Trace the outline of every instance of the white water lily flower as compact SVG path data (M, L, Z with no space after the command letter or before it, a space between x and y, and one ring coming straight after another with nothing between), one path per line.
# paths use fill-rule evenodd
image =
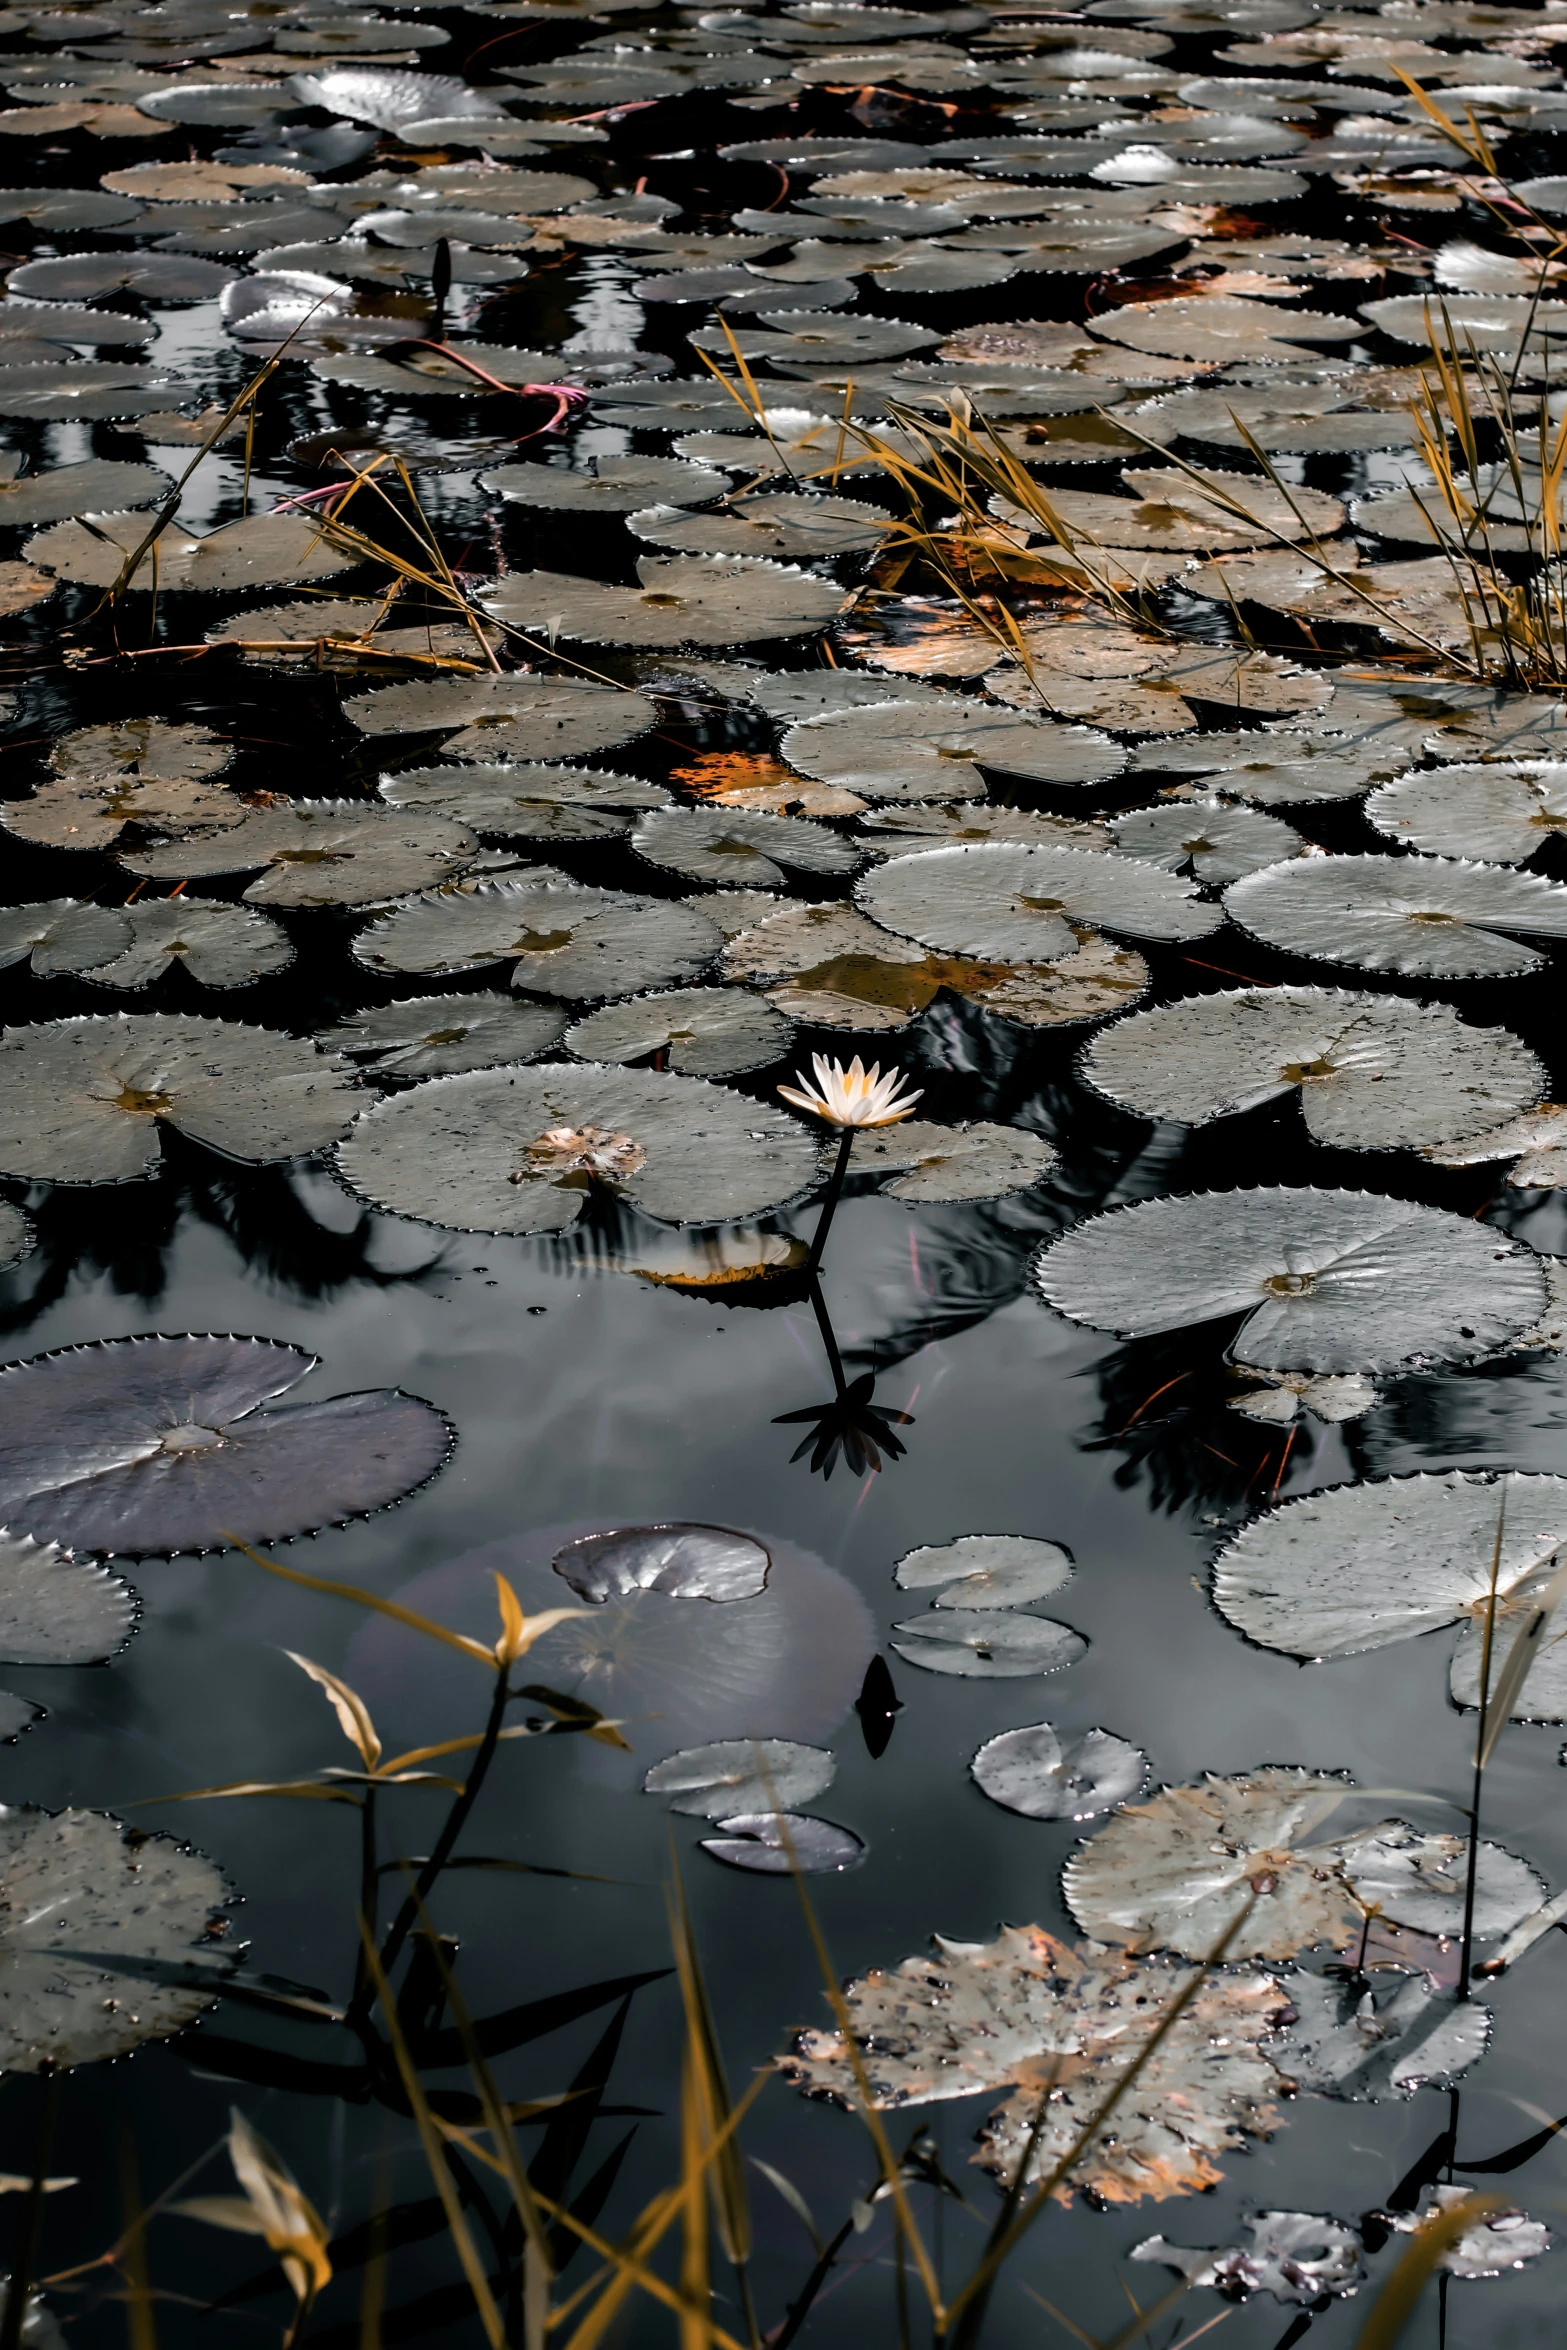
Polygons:
M905 1081L902 1072L892 1068L883 1076L877 1063L866 1073L857 1054L846 1072L841 1063L817 1054L811 1057L818 1091L811 1091L798 1071L799 1089L779 1084L777 1091L786 1101L837 1126L847 1128L872 1128L896 1123L912 1115L921 1091L899 1096L899 1088Z

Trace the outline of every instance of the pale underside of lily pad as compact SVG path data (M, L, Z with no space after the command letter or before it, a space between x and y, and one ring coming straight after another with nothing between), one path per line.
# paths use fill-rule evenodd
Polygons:
M23 1178L72 1184L129 1181L153 1172L160 1162L159 1125L165 1121L186 1136L235 1159L270 1162L322 1148L344 1132L357 1104L343 1063L279 1031L180 1015L123 1015L60 1020L6 1031L0 1039L0 1067L5 1079L0 1109L0 1170Z
M1517 761L1416 770L1380 787L1367 801L1367 820L1392 840L1424 853L1511 865L1525 864L1567 829L1567 764L1542 761Z
M1227 1620L1257 1644L1314 1661L1379 1649L1456 1624L1466 1628L1452 1666L1451 1691L1458 1703L1475 1704L1496 1560L1493 1682L1519 1623L1528 1619L1560 1562L1559 1546L1567 1542L1567 1479L1516 1473L1501 1479L1455 1471L1444 1475L1389 1479L1308 1496L1247 1527L1221 1554L1214 1568L1214 1602ZM1516 1719L1567 1719L1567 1666L1552 1618L1512 1710Z
M1437 978L1509 976L1540 969L1543 958L1517 936L1567 937L1567 886L1502 866L1443 858L1333 855L1268 868L1232 884L1225 893L1224 908L1245 930L1283 951L1369 970Z
M1014 2093L985 2126L978 2160L1005 2181L1013 2179L1038 2122L1026 2176L1032 2184L1050 2176L1180 1994L1191 1991L1190 1968L1087 1945L1073 1949L1036 1927L1013 1927L987 1945L936 1940L935 1952L852 1981L843 1996L875 2104L886 2111L1010 2086ZM1284 1994L1270 1976L1221 1968L1197 1989L1118 2107L1114 2131L1101 2131L1054 2193L1064 2202L1080 2189L1111 2205L1196 2192L1219 2181L1223 2159L1277 2127L1278 2077L1259 2050ZM859 2102L854 2070L840 2031L804 2030L779 2068L796 2087L852 2106Z
M647 1215L673 1223L715 1223L764 1212L806 1192L816 1179L819 1146L805 1128L784 1113L701 1081L670 1074L583 1064L442 1078L382 1102L362 1116L339 1151L339 1166L350 1185L374 1204L419 1220L466 1230L525 1233L563 1230L578 1218L595 1179Z
M712 1078L735 1075L770 1064L787 1054L796 1027L792 1018L747 988L709 988L674 989L600 1008L565 1032L567 1049L585 1060L625 1063L667 1052L666 1066L681 1075Z
M1535 1252L1472 1219L1366 1192L1261 1189L1146 1201L1091 1218L1038 1252L1034 1278L1044 1300L1071 1319L1133 1338L1245 1315L1229 1347L1232 1359L1269 1370L1352 1372L1465 1360L1508 1345L1543 1311L1546 1280Z
M1460 1932L1465 1912L1466 1840L1446 1833L1420 1833L1397 1820L1325 1834L1353 1787L1342 1775L1271 1766L1231 1778L1209 1773L1193 1784L1163 1787L1144 1803L1127 1807L1074 1852L1063 1874L1063 1897L1081 1927L1099 1939L1202 1958L1234 1927L1227 1951L1236 1958L1286 1959L1317 1944L1341 1948L1360 1934L1371 1911L1418 1931L1449 1935ZM1544 1889L1528 1866L1495 1845L1481 1844L1474 1930L1479 1940L1499 1940L1538 1906Z
M487 993L422 996L366 1009L321 1034L318 1040L326 1051L344 1055L378 1078L420 1079L529 1060L555 1047L565 1031L567 1014L557 1006Z
M513 987L571 999L597 1001L693 980L701 974L722 945L722 932L695 905L575 886L562 876L533 878L417 898L376 921L355 941L355 957L376 971L448 974L510 961Z
M1083 1050L1080 1073L1093 1088L1137 1115L1199 1125L1299 1093L1306 1128L1316 1141L1338 1148L1422 1147L1481 1132L1537 1101L1546 1075L1535 1055L1507 1029L1470 1026L1449 1007L1349 990L1282 986L1224 991L1163 1004L1105 1029Z
M220 1941L233 1891L215 1864L169 1837L133 1831L108 1814L74 1809L52 1814L26 1805L0 1811L0 2063L13 2074L61 2070L126 2054L139 2044L180 2032L215 2004L231 1966Z
M251 1337L158 1335L66 1348L0 1371L0 1518L10 1530L100 1553L163 1554L224 1548L231 1540L278 1541L381 1510L435 1475L450 1454L454 1432L435 1407L393 1389L336 1396L323 1401L274 1403L314 1368L314 1358L295 1348Z
M1072 952L1078 942L1072 922L1159 940L1194 940L1210 934L1222 920L1219 910L1196 899L1194 885L1135 860L1070 849L983 844L932 851L891 861L864 876L856 886L856 900L872 918L941 952L1016 963L1043 963Z

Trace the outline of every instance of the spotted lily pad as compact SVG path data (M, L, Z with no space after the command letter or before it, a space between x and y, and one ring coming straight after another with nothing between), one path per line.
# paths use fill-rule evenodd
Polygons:
M674 1754L649 1768L641 1781L645 1792L663 1797L669 1811L710 1819L795 1806L815 1799L833 1782L836 1758L827 1750L789 1739L726 1740Z
M694 905L581 887L541 870L539 875L419 898L375 921L355 941L354 955L373 970L446 974L511 961L513 987L590 1002L696 979L717 952L723 935Z
M1073 1320L1133 1337L1246 1315L1230 1346L1233 1359L1266 1369L1355 1373L1412 1364L1466 1360L1508 1344L1543 1311L1544 1275L1533 1251L1470 1218L1365 1192L1269 1189L1150 1200L1090 1218L1038 1253L1034 1276L1045 1301Z
M693 988L664 991L606 1006L578 1022L565 1033L567 1049L586 1060L624 1064L666 1052L666 1067L686 1076L714 1078L739 1074L774 1063L788 1052L796 1027L788 1016L746 988Z
M1085 1654L1090 1643L1067 1625L1029 1614L1001 1610L943 1607L939 1604L926 1613L894 1624L889 1640L894 1652L909 1662L938 1673L977 1678L1026 1677L1063 1669Z
M566 1014L557 1007L488 993L436 995L406 999L359 1012L318 1037L322 1049L358 1063L378 1079L412 1079L453 1074L528 1060L554 1048L565 1030Z
M169 1554L222 1548L235 1537L252 1542L279 1540L382 1510L437 1473L451 1452L453 1430L435 1407L391 1389L263 1408L293 1388L315 1367L317 1358L280 1342L227 1336L148 1336L66 1348L0 1370L0 1517L9 1530L103 1554Z
M766 1587L771 1561L765 1545L727 1528L682 1523L634 1527L579 1538L556 1553L552 1566L578 1596L597 1606L639 1591L656 1591L669 1598L724 1603L753 1598Z
M579 1215L596 1180L646 1214L671 1223L711 1223L762 1213L808 1190L817 1174L818 1146L813 1136L784 1113L692 1078L638 1070L574 1065L478 1073L438 1080L384 1100L362 1116L338 1154L343 1175L360 1194L398 1214L466 1230L524 1233L564 1230Z
M828 625L846 604L849 592L798 568L733 557L674 556L641 558L637 565L639 588L614 587L571 575L540 571L510 573L479 598L484 609L497 619L552 644L557 638L639 646L724 645L813 634Z
M131 1181L157 1171L160 1127L165 1121L186 1136L237 1160L271 1162L321 1148L343 1133L357 1104L344 1065L307 1043L273 1030L181 1015L120 1015L62 1020L7 1030L0 1037L0 1064L5 1080L0 1111L0 1169L19 1178L72 1184Z
M941 951L1015 963L1043 963L1070 953L1077 942L1074 921L1146 938L1183 941L1204 937L1220 925L1219 910L1197 901L1193 886L1137 861L1066 848L983 845L936 850L891 861L862 876L854 894L865 911L891 929Z
M1015 712L953 697L950 705L893 703L810 718L790 727L782 743L783 757L803 774L836 784L877 800L982 798L984 769L1057 785L1101 782L1121 772L1127 754L1106 736L1046 719L1027 719Z
M61 2070L125 2055L137 2045L182 2031L215 2005L233 1965L220 1946L233 1891L213 1862L169 1837L132 1830L111 1815L76 1808L55 1813L21 1805L0 1813L0 1915L4 1924L4 1957L0 1964L0 2061L11 2074Z
M1513 1623L1535 1604L1558 1564L1559 1547L1567 1540L1567 1479L1514 1473L1500 1479L1457 1471L1440 1476L1399 1477L1307 1496L1246 1527L1221 1554L1214 1570L1214 1598L1222 1615L1259 1645L1315 1661L1386 1647L1456 1623L1466 1628L1451 1670L1457 1701L1475 1704L1494 1557L1500 1528L1496 1640L1505 1654ZM1544 1642L1514 1706L1515 1719L1567 1719L1567 1661L1558 1642Z
M1226 991L1167 1003L1104 1030L1083 1052L1081 1073L1094 1088L1137 1115L1198 1125L1298 1093L1307 1129L1314 1139L1337 1148L1420 1147L1474 1134L1526 1107L1544 1092L1545 1072L1533 1053L1505 1028L1471 1026L1446 1006L1346 990L1284 986Z
M1541 968L1543 957L1515 936L1567 937L1567 886L1500 866L1445 858L1332 855L1270 867L1233 883L1225 892L1224 909L1245 929L1277 948L1317 959L1414 976L1457 978L1515 975Z
M743 810L671 809L641 817L632 835L632 845L649 863L696 880L753 887L785 887L787 867L810 874L843 875L854 871L860 862L859 851L825 828L807 819Z
M1104 2205L1191 2193L1219 2183L1221 2159L1276 2128L1279 2078L1260 2050L1281 2002L1280 1987L1267 1974L1220 1968L1194 1989L1190 1968L1087 1945L1075 1951L1037 1927L1012 1927L986 1945L936 1940L934 1953L849 1982L842 1997L874 2104L886 2111L1010 2086L1012 2093L982 2131L979 2162L1007 2182L1040 2183L1075 2152L1079 2159L1052 2191L1063 2202L1082 2189ZM811 2029L779 2063L785 2078L809 2094L856 2106L860 2094L845 2039L837 2029ZM1099 2131L1082 2147L1087 2125L1183 1992L1184 2006L1119 2103L1114 2131Z
M1029 1818L1084 1821L1098 1817L1139 1796L1147 1783L1148 1757L1128 1741L1096 1728L1065 1744L1049 1723L1040 1723L1000 1733L981 1746L970 1764L970 1774L983 1792L998 1805Z

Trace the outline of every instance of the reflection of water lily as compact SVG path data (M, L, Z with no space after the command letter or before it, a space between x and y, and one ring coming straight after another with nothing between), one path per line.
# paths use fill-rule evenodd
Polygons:
M898 1089L905 1082L902 1072L891 1068L883 1077L877 1063L866 1073L857 1054L846 1072L841 1063L817 1054L811 1057L818 1091L812 1091L799 1071L799 1088L781 1085L776 1089L786 1101L843 1129L860 1129L893 1124L912 1115L915 1103L922 1097L919 1091L899 1098Z
M867 1372L847 1385L827 1404L775 1416L775 1424L808 1423L811 1429L790 1459L799 1460L809 1449L811 1470L829 1478L841 1452L855 1475L881 1470L883 1450L892 1460L902 1456L906 1448L893 1426L913 1424L911 1414L873 1405L873 1374Z

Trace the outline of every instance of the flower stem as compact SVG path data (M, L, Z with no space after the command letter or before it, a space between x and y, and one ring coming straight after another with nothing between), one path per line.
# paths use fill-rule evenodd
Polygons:
M838 1153L810 1249L806 1268L807 1276L814 1276L820 1263L830 1229L842 1192L853 1144L855 1129L849 1125L841 1129Z

